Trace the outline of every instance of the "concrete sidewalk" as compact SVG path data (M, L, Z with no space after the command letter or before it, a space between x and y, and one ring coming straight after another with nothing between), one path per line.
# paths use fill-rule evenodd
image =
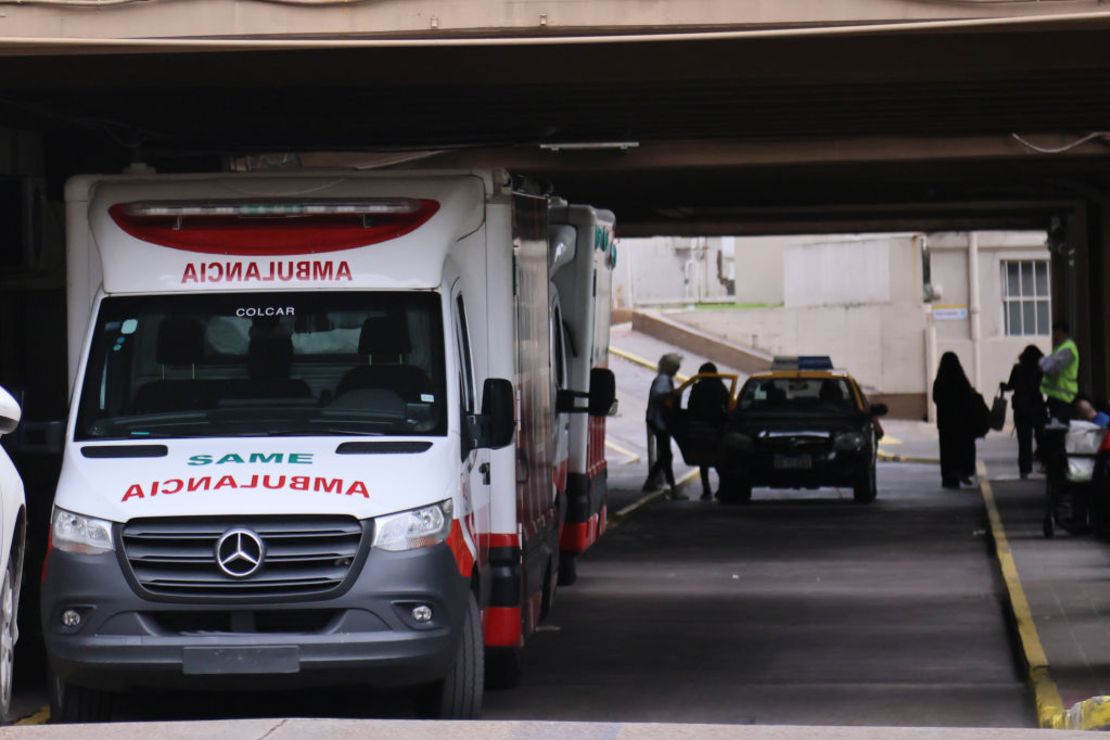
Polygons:
M1033 627L1047 665L1046 680L1038 687L1038 702L1057 705L1041 707L1042 721L1053 711L1058 713L1092 697L1110 694L1110 544L1087 533L1071 534L1058 528L1056 538L1046 540L1041 529L1047 501L1043 476L1020 481L1016 466L1016 443L982 446L979 454L990 475L990 485L1027 607L1016 603L1015 614L1020 625L1024 612ZM1087 714L1087 726L1103 726L1110 714L1098 704L1080 708ZM1032 662L1038 662L1034 644Z

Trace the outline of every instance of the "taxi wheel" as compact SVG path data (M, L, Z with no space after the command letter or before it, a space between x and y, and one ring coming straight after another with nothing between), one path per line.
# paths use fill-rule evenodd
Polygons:
M752 486L742 475L729 476L727 480L722 481L720 487L720 492L718 497L721 503L727 505L744 504L750 502L752 498Z
M860 470L857 474L853 490L854 501L861 503L868 503L872 502L876 499L877 493L876 473L874 463Z

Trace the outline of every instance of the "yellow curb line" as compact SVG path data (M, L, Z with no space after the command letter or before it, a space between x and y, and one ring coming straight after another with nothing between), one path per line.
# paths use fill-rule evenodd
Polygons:
M612 529L618 526L633 513L647 505L667 495L667 489L663 489L648 494L619 510L610 517L610 521L606 528ZM688 472L676 481L676 487L680 488L699 474L699 470L695 469Z
M48 705L44 705L34 713L18 720L13 724L18 725L39 725L47 723L50 718L50 710Z
M608 440L606 440L605 443L606 448L610 449L626 457L622 464L631 464L637 462L641 459L641 456L634 451L630 450Z
M1077 703L1069 709L1065 709L1058 688L1050 676L1048 660L1036 629L1035 620L1026 597L995 499L986 466L980 461L977 466L980 479L980 491L986 507L996 554L1007 590L1028 672L1028 681L1034 692L1038 723L1041 728L1054 729L1095 730L1110 728L1110 697L1098 696Z
M939 464L939 459L935 458L908 456L899 455L885 451L880 448L877 452L878 459L885 462L906 463L931 464Z
M625 360L644 367L651 370L657 370L657 363L651 361L638 355L623 350L616 347L610 346L609 353L617 356ZM683 383L691 377L681 373L677 373L674 377L678 383Z

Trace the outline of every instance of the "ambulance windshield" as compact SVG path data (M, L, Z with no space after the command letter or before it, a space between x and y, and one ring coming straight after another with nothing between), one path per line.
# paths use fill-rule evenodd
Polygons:
M431 292L315 293L292 292L114 297L102 301L88 361L76 428L76 439L132 439L239 436L397 435L440 436L446 433L446 396L440 296Z

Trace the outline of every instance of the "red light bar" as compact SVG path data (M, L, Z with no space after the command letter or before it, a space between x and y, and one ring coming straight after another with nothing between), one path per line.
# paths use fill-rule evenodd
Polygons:
M324 253L361 247L398 238L415 230L429 220L439 209L438 202L424 199L390 198L386 199L316 200L306 199L291 201L272 200L214 201L146 201L115 204L109 208L109 215L122 230L137 239L162 246L200 253L269 256Z

